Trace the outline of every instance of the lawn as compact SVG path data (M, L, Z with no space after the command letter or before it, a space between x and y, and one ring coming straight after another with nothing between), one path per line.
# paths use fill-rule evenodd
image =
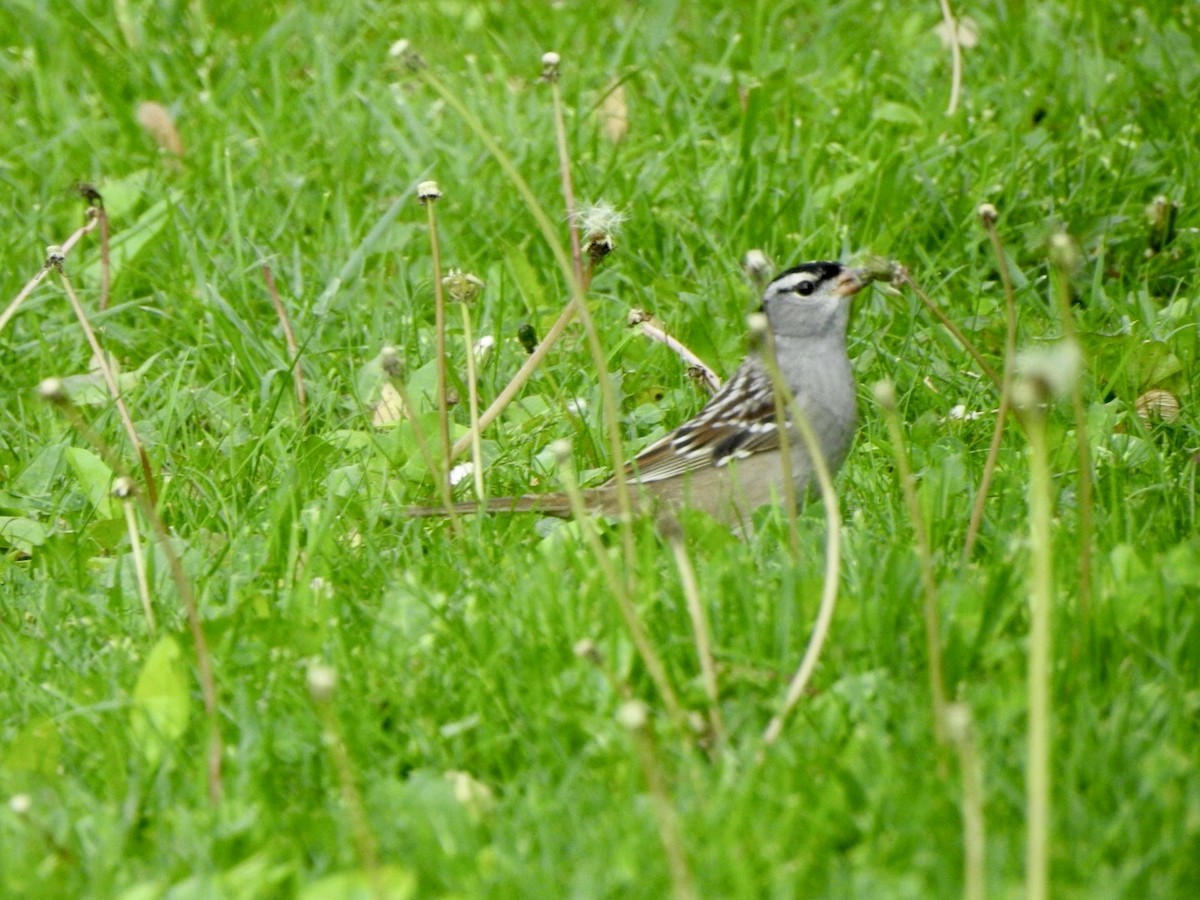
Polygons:
M1193 3L964 3L959 92L939 3L651 2L176 3L8 0L0 9L0 185L0 824L0 894L6 897L842 897L1038 896L1037 850L1052 896L1185 898L1200 895L1200 423L1198 398L1200 10ZM616 211L611 253L592 267L584 320L573 321L478 446L490 497L602 483L619 452L633 454L700 409L706 394L673 352L626 323L642 308L726 378L742 358L758 293L742 259L760 249L777 270L810 259L896 260L913 284L878 284L856 298L849 342L859 388L859 436L836 480L837 605L819 662L775 741L764 740L814 631L831 543L825 504L762 510L745 538L696 513L671 526L512 515L411 519L405 506L441 503L435 284L453 267L485 284L471 303L446 308L451 439L469 434L468 347L481 340L475 384L483 408L499 395L571 300L573 279L555 117L558 91L576 205ZM1002 394L985 370L1006 370L1007 276L1023 358L1017 401L1059 379L1062 394L1009 415L989 465ZM69 299L70 286L112 365L143 464ZM706 678L689 608L697 599L709 623L714 679ZM1042 764L1049 774L1044 841L1028 798ZM941 662L951 725L932 699L930 669ZM1048 690L1044 756L1036 748L1040 688ZM896 432L873 388L895 385ZM1083 352L1076 386L1063 359L1067 343ZM558 81L542 78L544 52L559 53ZM905 501L903 460L914 473L915 516ZM4 310L39 271L47 277L20 305ZM430 180L442 197L422 206L416 189ZM473 498L471 474L454 486L454 500ZM978 212L995 205L994 241Z

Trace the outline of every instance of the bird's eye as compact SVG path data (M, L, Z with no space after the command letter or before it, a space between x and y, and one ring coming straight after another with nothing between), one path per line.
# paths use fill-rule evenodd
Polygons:
M803 296L809 296L814 292L815 288L814 282L806 280L801 282L794 288L795 292Z

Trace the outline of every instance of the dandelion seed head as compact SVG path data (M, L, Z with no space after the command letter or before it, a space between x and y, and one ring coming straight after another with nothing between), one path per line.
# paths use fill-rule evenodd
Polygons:
M564 438L553 441L548 448L558 464L564 465L571 460L572 445L569 439Z
M898 407L897 391L894 383L890 380L885 379L877 382L873 385L873 391L875 399L880 407L888 411L895 411Z
M1061 341L1046 347L1031 348L1018 354L1016 361L1018 380L1014 385L1014 403L1020 407L1031 408L1051 400L1063 400L1071 395L1078 381L1082 366L1082 353L1074 341ZM1021 389L1018 397L1017 388Z
M114 498L124 501L133 497L136 490L135 484L132 479L127 476L121 476L114 480L111 490L111 493Z
M337 672L333 667L319 662L313 662L308 667L306 680L310 694L314 700L321 703L326 702L332 697L337 681Z
M469 304L480 294L486 285L482 279L472 273L465 273L460 269L452 268L442 280L452 302Z
M649 718L649 708L644 702L637 700L631 700L621 704L617 711L616 718L621 725L631 731L638 731L645 727Z
M416 192L419 201L423 204L434 201L443 196L438 184L436 181L425 181L418 184Z
M760 249L750 249L743 257L742 264L744 272L754 281L764 283L770 279L773 269L772 265L765 252Z
M615 234L622 226L628 217L627 213L619 210L610 203L603 200L599 200L594 203L581 205L572 215L571 219L585 235L600 234Z
M51 377L45 379L40 382L38 389L39 396L43 399L54 403L67 401L67 395L62 379L55 377Z

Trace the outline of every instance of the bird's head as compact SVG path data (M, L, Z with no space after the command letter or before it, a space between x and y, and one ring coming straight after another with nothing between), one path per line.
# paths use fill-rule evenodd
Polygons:
M850 299L870 281L864 270L848 268L837 262L820 261L801 264L782 272L766 286L763 297L763 309L768 318L772 332L779 338L815 338L827 335L845 336L849 318Z

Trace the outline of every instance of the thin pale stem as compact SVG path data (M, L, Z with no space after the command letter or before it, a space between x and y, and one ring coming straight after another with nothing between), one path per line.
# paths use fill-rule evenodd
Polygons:
M986 842L984 810L983 770L976 744L971 711L968 705L962 702L951 704L947 710L948 736L958 752L961 787L961 811L963 832L964 900L985 900Z
M764 734L764 745L769 746L775 742L782 732L785 719L801 697L815 669L828 634L836 606L840 568L840 506L833 485L832 476L816 436L802 410L794 407L793 423L800 433L810 455L824 505L827 531L824 582L817 618L802 660L790 683L781 709L771 721Z
M620 431L620 415L603 347L594 321L584 296L584 271L580 246L579 225L570 171L570 159L561 93L557 79L551 82L556 140L564 201L568 218L572 257L573 293L578 300L578 313L585 332L598 379L609 446L614 474L613 479L622 522L621 526L625 548L628 577L633 578L635 559L632 524L632 505L624 458L624 448Z
M718 684L706 612L700 593L695 571L681 533L677 529L670 531L668 537L678 570L691 623L704 687L709 703L709 718L714 740L719 744L725 743L726 731L720 712Z
M130 541L139 596L147 624L148 631L152 634L156 631L156 623L152 605L148 582L146 566L134 509L134 504L129 499L121 500Z
M633 310L630 315L631 320L643 335L655 342L660 343L672 350L689 368L696 370L711 395L720 389L721 381L714 371L689 348L665 330L661 323L640 310Z
M498 417L524 386L533 372L537 370L556 342L576 315L579 305L573 298L563 309L542 340L499 394L480 415L477 426L472 428L473 433L481 433ZM475 434L467 434L458 439L452 447L451 456L455 459L469 448L475 438Z
M56 266L48 259L41 269L33 276L0 314L0 334L17 313L24 302ZM101 223L101 217L93 213L89 213L89 218L87 222L73 233L68 238L58 249L60 261L66 258L70 251L83 236L96 228Z
M569 227L572 266L576 283L582 288L585 282L585 275L578 224L578 209L574 193L568 144L566 138L565 123L561 93L557 79L551 82L556 140L559 164L561 186Z
M944 23L946 27L951 54L952 69L951 90L946 115L953 116L957 111L961 91L962 75L962 56L958 23L953 14L948 0L940 0L940 4Z
M97 366L100 370L117 409L128 438L139 458L148 496L151 503L156 505L158 501L157 486L149 458L138 434L123 398L115 375L68 277L60 267L59 271L61 282L91 349Z
M998 463L1004 431L1011 406L1011 394L1017 338L1017 317L1014 291L1005 253L992 216L984 216L982 220L992 245L1004 290L1006 307L1006 334L1004 363L999 407L987 458L981 475L979 488L972 511L964 544L963 559L964 563L970 560L981 526L992 479Z
M98 309L102 311L108 308L111 298L111 269L110 246L110 225L106 210L100 205L91 207L96 210L95 214L100 223L100 260L100 291L98 301Z
M923 597L923 613L926 637L930 687L934 721L934 733L939 746L946 742L945 716L947 703L942 661L937 593L930 542L921 510L913 473L909 462L898 412L894 404L882 403L882 407L892 446L903 496L911 523L919 563Z
M973 342L969 340L959 327L936 305L911 277L905 270L898 275L899 279L910 286L918 297L926 307L951 333L959 343L972 357L981 370L998 389L1002 386L1002 380L995 370L984 358L982 354Z
M677 812L670 797L667 778L659 761L655 745L648 724L634 730L634 741L643 773L651 798L660 836L667 858L672 884L672 893L675 900L695 900L699 896L691 869L688 863Z
M377 897L383 897L387 895L379 876L378 844L369 822L361 795L357 787L352 761L335 712L330 701L326 699L314 701L325 736L324 742L328 747L340 787L344 806L348 812L356 850L363 868L373 883Z
M652 644L628 592L625 582L615 568L613 560L601 541L592 515L570 465L564 465L563 470L563 482L573 515L585 537L639 655L664 704L672 722L681 734L685 732L685 721L682 709L660 657Z
M1078 475L1079 554L1078 561L1079 600L1078 606L1081 619L1085 622L1089 621L1092 596L1092 562L1094 531L1094 509L1091 455L1087 424L1087 412L1083 397L1083 380L1077 380L1071 392L1071 406L1075 428ZM1078 348L1079 343L1071 307L1069 279L1067 271L1059 271L1058 276L1058 303L1064 339Z
M264 263L262 268L269 295L282 327L289 356L293 359L293 377L301 425L305 422L307 411L307 397L298 344L285 307L278 292L270 267Z
M771 378L776 422L776 430L779 437L779 447L783 500L788 523L790 551L794 562L799 559L800 543L798 520L798 501L794 477L788 409L794 404L794 399L778 367L773 337L765 322L760 336L762 356ZM797 417L802 417L802 413L796 408Z
M144 493L135 489L132 494L143 514L152 526L184 608L196 656L198 675L205 712L209 725L209 742L206 770L210 802L214 805L219 803L222 793L221 765L223 745L211 653L202 626L196 598L181 561L173 546L171 535L158 513L155 503ZM74 426L97 451L115 474L124 472L119 456L70 402L56 400L55 405L63 410Z
M1026 815L1027 835L1026 862L1026 897L1032 900L1046 900L1048 885L1048 847L1050 832L1050 692L1051 610L1053 595L1052 481L1046 440L1044 411L1036 408L1023 418L1030 447L1030 535L1031 557L1030 586L1030 624L1028 678L1029 706Z
M399 379L393 379L393 386L397 392L412 428L414 440L425 464L438 486L438 491L445 513L457 535L462 536L463 532L461 523L455 509L448 477L442 477L423 431L417 418L416 409L413 405L406 388Z
M447 373L445 300L442 279L440 250L435 211L435 199L425 201L427 212L433 271L433 282L435 297L436 400L438 411L438 421L441 456L441 467L434 473L440 480L447 483L451 464L451 448L447 394Z
M963 563L970 561L980 530L992 479L998 463L1006 421L1010 408L1006 385L1002 391L997 417L984 466L981 474L979 486L969 521L963 552ZM1006 366L1004 377L1006 381L1010 378L1010 366Z
M483 504L486 500L483 469L482 440L479 425L478 392L475 352L469 311L466 304L460 304L463 324L466 353L468 400L473 473L476 497Z

